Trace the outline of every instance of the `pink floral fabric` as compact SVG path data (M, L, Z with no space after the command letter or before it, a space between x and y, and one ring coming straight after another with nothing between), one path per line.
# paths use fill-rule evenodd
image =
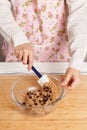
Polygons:
M14 16L16 21L23 30L28 38L30 43L32 44L33 48L34 60L39 61L43 61L41 62L48 61L55 61L53 62L60 61L68 61L69 59L68 46L66 30L66 13L65 9L64 0L42 0L16 0L15 5L15 14ZM14 50L13 45L10 44L6 42L4 42L3 47L3 52L5 52L6 60L7 61L17 61L17 59L14 55Z

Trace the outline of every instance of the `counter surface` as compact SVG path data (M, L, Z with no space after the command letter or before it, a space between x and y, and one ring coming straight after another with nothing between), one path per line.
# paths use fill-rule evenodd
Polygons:
M74 89L72 90L59 102L58 107L54 112L46 116L42 117L37 117L35 118L25 114L19 110L17 108L11 101L9 97L9 93L11 88L12 83L19 77L18 75L14 76L13 75L7 76L3 75L5 76L0 76L0 130L87 130L87 75L83 76L81 76L82 83Z

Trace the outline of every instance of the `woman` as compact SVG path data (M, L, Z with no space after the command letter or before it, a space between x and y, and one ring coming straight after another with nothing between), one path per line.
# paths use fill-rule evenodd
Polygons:
M56 0L54 1L46 0L0 0L0 32L5 39L2 50L3 50L5 57L6 61L22 61L24 65L25 64L29 61L28 67L29 71L31 68L33 63L33 59L39 61L45 62L46 61L52 61L56 62L61 61L69 61L68 44L66 43L69 43L70 49L70 55L71 57L69 66L66 71L66 76L63 82L62 81L62 85L69 88L73 88L74 87L79 83L80 79L80 69L85 56L86 55L87 47L86 42L87 44L87 28L86 30L87 24L87 4L86 0L76 0L78 1L72 0ZM68 19L66 22L66 17L68 14ZM67 24L67 29L66 27ZM68 35L68 40L67 38ZM34 54L34 59L33 57Z

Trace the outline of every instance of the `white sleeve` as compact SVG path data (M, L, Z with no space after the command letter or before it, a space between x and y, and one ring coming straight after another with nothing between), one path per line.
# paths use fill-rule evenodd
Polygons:
M68 6L69 12L69 14L67 24L67 28L68 36L70 47L71 58L70 62L69 67L72 67L77 69L80 70L85 57L87 52L87 0L66 0Z
M12 42L14 43L14 46L19 45L23 43L27 43L28 41L27 37L26 36L22 30L16 22L12 14L11 9L11 2L10 4L9 0L0 0L0 32L1 34L9 43Z

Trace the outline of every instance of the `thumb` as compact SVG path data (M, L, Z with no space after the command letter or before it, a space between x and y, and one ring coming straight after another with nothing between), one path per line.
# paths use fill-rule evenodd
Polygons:
M80 80L78 79L72 83L71 86L73 88L75 88L79 83L80 85Z
M66 75L65 79L62 83L63 86L66 86L70 80L72 76L70 73Z

